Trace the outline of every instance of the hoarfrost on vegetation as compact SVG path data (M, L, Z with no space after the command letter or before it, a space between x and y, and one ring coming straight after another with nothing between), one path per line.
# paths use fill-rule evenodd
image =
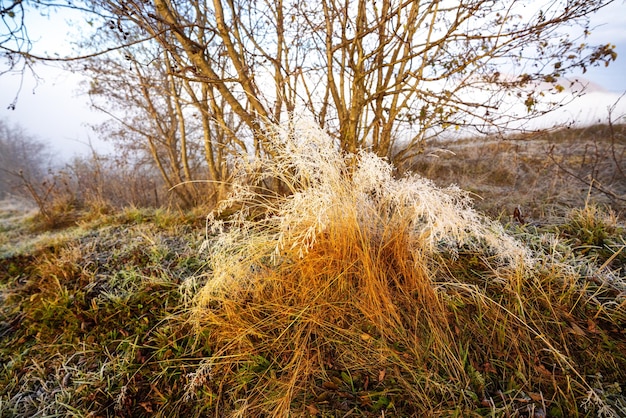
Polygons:
M312 124L295 122L286 127L278 125L270 135L275 155L271 158L242 163L230 196L217 211L218 215L230 206L240 208L226 222L214 214L208 217L208 236L204 248L208 250L213 274L205 290L212 292L232 281L246 280L261 261L272 260L274 264L280 263L285 252L295 250L300 258L314 246L321 235L333 229L338 230L356 221L362 235L377 244L393 226L409 225L410 243L418 250L431 254L442 252L454 255L462 249L479 252L495 259L502 264L515 267L532 263L530 251L506 233L502 226L481 215L472 208L472 202L468 194L457 187L438 188L430 181L416 175L394 178L392 165L372 152L362 151L355 155L344 154L328 135ZM286 197L280 195L268 196L258 184L269 179L279 179L289 191ZM250 215L256 207L264 209L264 215L260 220Z

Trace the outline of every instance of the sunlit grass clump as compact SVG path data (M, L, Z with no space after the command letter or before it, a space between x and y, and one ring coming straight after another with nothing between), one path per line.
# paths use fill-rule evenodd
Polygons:
M534 255L499 226L473 210L468 195L456 188L437 189L430 181L416 176L394 178L391 165L369 152L346 156L318 129L300 126L294 130L277 130L273 135L275 158L248 165L243 164L230 199L209 219L208 236L204 246L210 260L211 276L195 298L194 317L197 326L210 330L216 351L190 379L189 394L219 410L246 416L292 416L302 414L369 414L384 410L401 415L510 412L567 416L581 408L612 410L602 399L602 384L618 382L623 373L614 366L624 363L623 347L602 346L601 317L624 321L624 303L615 303L620 296L612 293L612 304L602 303L607 291L597 287L592 293L574 266L561 264L540 251ZM603 377L590 381L576 363L591 359ZM289 193L269 193L268 185ZM224 219L232 206L239 210Z

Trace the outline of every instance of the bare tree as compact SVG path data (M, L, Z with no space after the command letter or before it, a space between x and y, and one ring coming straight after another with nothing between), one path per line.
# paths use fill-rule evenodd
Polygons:
M250 151L246 143L239 138L241 120L233 117L228 107L210 84L196 82L186 77L179 76L181 70L171 56L172 52L164 49L157 43L142 43L126 50L123 59L104 57L92 58L80 68L92 77L88 90L95 107L109 114L113 120L100 126L101 133L116 140L121 149L135 154L142 152L152 158L166 184L186 205L218 200L223 196L230 176L229 163L233 155L241 155ZM116 32L104 34L109 37L130 37L132 32Z
M326 77L324 97L330 97L338 122L338 135L346 149L352 152L359 148L367 147L398 162L410 157L428 136L449 128L468 127L484 130L490 126L504 126L516 116L500 109L509 93L527 105L530 117L536 109L532 106L540 97L529 96L527 87L533 83L545 81L557 82L561 76L571 69L615 59L611 46L603 46L591 52L558 30L561 26L586 22L584 18L605 4L585 1L566 2L551 1L540 4L521 1L397 1L369 2L365 0L322 0L320 13L311 8L302 11L310 25L319 59L324 64L318 77ZM500 74L504 68L509 74L503 78ZM524 11L525 7L534 8L535 12Z
M480 131L503 127L516 118L527 118L550 109L550 100L531 88L539 83L551 83L556 91L562 90L561 80L571 69L610 63L616 56L613 45L588 46L584 39L590 32L588 17L612 0L547 0L539 3L526 0L378 0L322 0L318 3L299 0L162 0L144 1L91 0L79 6L92 12L100 23L100 36L82 46L86 58L119 49L88 65L97 85L91 91L109 98L126 115L118 120L142 143L147 145L168 185L202 178L191 171L194 145L202 143L206 177L218 183L228 180L228 155L272 156L267 137L271 125L283 122L295 114L313 118L337 140L337 145L350 153L365 147L400 164L420 151L425 139L448 129L474 129ZM528 111L522 115L510 112L510 102L518 102ZM193 188L187 187L179 190L182 199L192 200ZM3 48L13 54L19 52L3 43Z
M32 183L37 184L44 180L48 169L50 155L45 143L28 134L25 130L18 126L11 126L2 120L0 120L0 199L9 194L23 194L24 178Z
M468 126L484 129L490 126L502 126L514 116L499 110L506 93L511 93L533 113L541 98L528 92L527 86L539 82L557 83L561 76L574 68L609 62L616 56L611 45L591 48L560 30L569 25L582 25L581 38L589 32L587 17L609 2L605 1L548 1L541 4L517 0L431 1L406 1L326 0L316 3L297 1L246 1L240 0L186 1L156 0L152 2L131 2L99 1L95 3L118 18L118 31L135 26L148 34L167 52L176 76L194 84L207 85L247 128L257 154L267 151L263 146L264 124L281 122L291 112L307 112L336 137L343 148L351 152L366 146L381 155L401 161L416 150L426 136L451 127Z

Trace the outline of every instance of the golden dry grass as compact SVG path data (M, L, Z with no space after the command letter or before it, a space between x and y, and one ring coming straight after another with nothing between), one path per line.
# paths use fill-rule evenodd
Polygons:
M582 370L577 362L594 360L604 374L613 369L609 382L619 381L621 374L609 358L624 349L623 341L603 353L606 358L583 352L601 344L601 338L586 330L600 328L600 316L624 321L626 312L619 295L601 286L590 286L573 265L564 263L555 243L535 243L534 251L507 234L500 226L474 212L466 195L454 188L440 189L420 177L393 178L390 165L370 154L342 156L321 132L309 127L297 132L277 132L276 139L280 158L246 169L225 207L236 204L241 210L227 220L211 216L209 228L212 235L205 244L212 270L209 279L194 301L192 318L197 329L208 329L217 349L189 390L208 385L215 396L215 411L229 411L235 416L286 416L328 414L336 417L339 410L369 415L383 409L400 416L474 414L482 410L513 414L550 413L555 416L584 413L581 400L589 396L594 408L612 409L595 391L598 382L588 382L586 365ZM291 192L286 198L259 193L259 183L278 177ZM612 297L611 304L598 300L599 295ZM611 360L620 363L626 360L621 354ZM615 285L624 289L622 278ZM600 268L592 274L603 276Z

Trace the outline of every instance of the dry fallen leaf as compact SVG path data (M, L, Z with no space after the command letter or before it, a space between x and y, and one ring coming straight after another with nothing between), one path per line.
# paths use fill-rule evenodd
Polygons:
M333 390L338 390L338 388L339 388L337 384L331 381L327 381L322 383L322 387L326 389Z
M310 404L306 406L307 410L311 415L316 416L320 412L318 408L317 408L315 404Z
M326 391L324 392L323 392L316 397L316 402L321 403L327 403L332 397L331 393Z
M540 364L536 364L536 369L541 375L552 377L553 375L544 365Z
M593 319L588 319L587 322L587 328L589 332L593 333L597 333L597 327L595 321L591 320Z
M379 372L378 379L378 383L382 383L385 377L386 373L387 372L383 369L382 368Z
M150 402L141 402L140 405L147 413L152 413L154 412Z
M497 371L492 365L490 362L486 362L485 364L484 362L483 368L484 372L489 373L497 373Z
M363 395L359 396L359 401L361 405L369 407L372 406L372 399L367 395Z
M586 334L583 329L573 322L570 323L570 328L568 328L568 332L569 332L572 334L580 336L585 336Z

